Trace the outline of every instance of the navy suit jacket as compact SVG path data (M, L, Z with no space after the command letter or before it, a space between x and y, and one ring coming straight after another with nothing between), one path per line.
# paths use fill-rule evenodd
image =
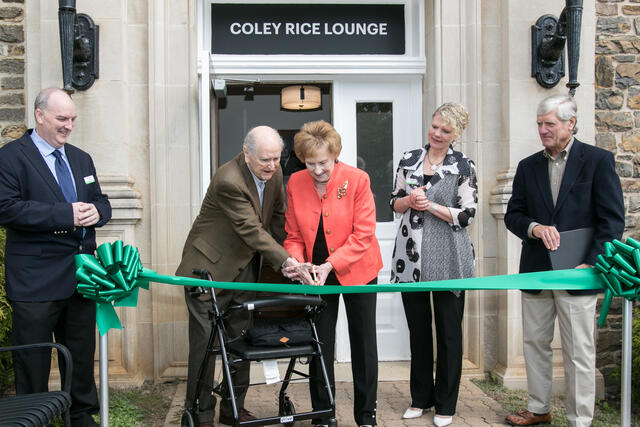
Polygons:
M49 301L65 299L73 294L76 286L74 256L79 253L93 253L96 247L95 228L104 225L111 217L111 207L106 195L102 193L91 157L85 152L70 144L65 144L65 152L71 168L76 187L78 201L93 203L101 216L97 225L85 228L84 237L81 228L74 228L72 204L66 201L57 182L31 138L29 130L19 139L10 142L0 149L0 224L6 227L5 273L6 291L10 301Z
M594 265L598 254L604 253L604 242L621 238L624 228L624 207L623 196L619 178L615 170L615 163L612 153L603 149L585 144L575 139L568 158L555 207L553 203L548 170L548 160L541 150L519 162L513 184L512 195L508 204L505 220L507 228L522 240L522 249L520 261L520 273L552 270L548 252L541 240L528 238L527 231L530 223L534 221L544 225L555 225L559 232L587 227L591 227L595 230L591 246L583 263ZM574 294L594 293L598 291L570 291Z

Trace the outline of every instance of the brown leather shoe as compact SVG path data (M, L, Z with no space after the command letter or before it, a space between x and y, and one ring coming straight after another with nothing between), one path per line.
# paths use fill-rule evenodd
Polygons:
M507 423L511 425L526 426L541 424L551 424L551 417L550 412L542 415L537 415L527 410L521 410L513 414L508 415L505 419Z
M257 418L243 407L238 410L238 421L242 422L247 421L254 420ZM230 425L234 425L235 421L232 414L226 414L220 413L219 420L220 424Z

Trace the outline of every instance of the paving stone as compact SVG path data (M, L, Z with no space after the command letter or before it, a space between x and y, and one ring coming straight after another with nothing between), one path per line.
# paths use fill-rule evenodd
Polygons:
M495 426L503 426L502 421L507 414L497 402L487 396L467 378L462 378L456 414L451 426L455 427L470 426L474 427ZM400 427L433 426L433 410L426 411L422 417L411 420L402 420L402 415L410 403L409 381L385 381L378 384L378 395L377 424L381 427ZM250 386L245 402L245 407L258 417L272 416L277 413L277 396L281 384ZM336 382L336 408L339 427L357 427L353 418L353 384L349 382ZM307 384L301 382L290 385L287 392L294 404L297 412L310 411L311 407ZM172 405L172 410L179 410L184 401L185 386L178 386ZM164 426L178 425L175 420L180 418L170 413ZM311 426L310 421L296 422L296 426Z

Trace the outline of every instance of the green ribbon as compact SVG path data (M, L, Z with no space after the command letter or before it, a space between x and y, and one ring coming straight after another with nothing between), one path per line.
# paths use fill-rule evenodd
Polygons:
M315 295L365 293L390 292L407 292L455 290L504 290L508 289L531 290L545 289L562 290L601 290L603 286L598 274L594 269L570 269L529 273L436 281L352 286L318 286L294 284L276 284L209 281L198 279L175 276L167 276L155 274L152 276L142 275L150 281L174 285L189 286L199 286L213 288L288 293L311 294Z
M618 240L605 243L605 254L598 255L595 267L599 273L605 285L605 294L598 321L598 326L603 327L613 298L615 296L626 298L630 301L636 300L640 301L640 242L630 237L628 237L624 243Z
M320 295L329 294L436 291L449 290L505 290L509 289L528 290L546 289L551 290L600 290L606 285L605 300L600 315L599 325L603 326L613 295L638 298L638 291L640 264L640 243L632 239L627 239L627 244L615 241L605 245L606 254L600 257L595 269L575 269L425 282L352 286L318 286L291 284L278 284L223 282L210 281L188 277L161 275L152 270L143 268L137 248L129 245L124 246L122 242L104 243L97 248L95 256L84 254L75 257L78 293L97 302L96 322L101 335L113 328L122 328L114 307L119 306L137 307L138 288L149 289L149 282L192 287L197 286L211 288Z

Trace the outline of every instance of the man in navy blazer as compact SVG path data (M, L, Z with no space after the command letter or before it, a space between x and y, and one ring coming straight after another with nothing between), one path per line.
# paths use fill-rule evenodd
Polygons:
M614 158L611 152L575 140L577 106L572 97L557 94L544 100L538 105L537 116L538 130L544 149L520 161L514 178L512 194L504 220L508 229L522 239L520 273L552 270L548 250L555 250L562 244L559 232L588 227L595 229L587 255L576 268L588 268L595 264L597 255L604 252L604 243L621 237L624 227L624 206L620 180L616 173ZM527 373L529 397L527 409L508 416L505 420L512 425L530 425L550 422L550 406L552 375L552 352L551 347L555 317L559 322L565 373L566 414L571 426L589 426L592 420L595 395L595 350L594 331L596 300L596 291L543 291L522 292L524 353Z
M6 291L13 311L12 342L15 345L56 340L70 349L73 360L71 421L74 426L95 425L91 415L99 410L94 374L95 328L95 303L80 296L76 291L74 256L80 253L93 254L96 248L95 228L104 225L111 217L111 207L106 195L102 193L91 157L85 152L67 142L76 118L75 106L69 95L60 89L50 88L43 90L35 100L36 130L29 130L20 138L10 142L0 149L0 224L7 228L5 257ZM51 351L14 353L15 382L17 394L47 391Z

